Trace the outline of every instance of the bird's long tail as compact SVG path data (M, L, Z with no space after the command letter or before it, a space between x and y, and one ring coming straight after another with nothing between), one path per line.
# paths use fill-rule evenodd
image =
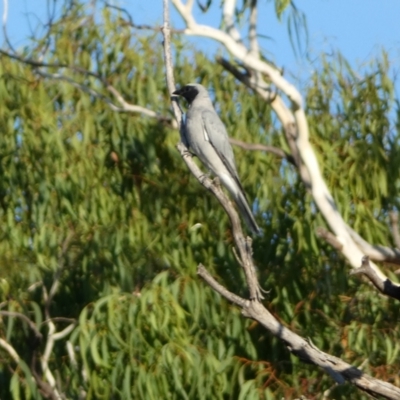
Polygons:
M254 218L247 200L243 189L237 176L232 177L232 176L228 171L219 175L219 177L226 188L230 193L239 209L240 213L251 231L255 234L259 234L260 230Z
M244 194L241 190L237 190L236 193L232 193L235 201L243 218L250 229L254 234L258 234L260 233L260 229L257 224L251 211L250 207Z

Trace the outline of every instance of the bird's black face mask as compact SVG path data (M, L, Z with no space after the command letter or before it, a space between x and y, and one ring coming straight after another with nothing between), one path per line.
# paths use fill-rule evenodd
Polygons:
M198 91L196 87L189 85L187 85L172 93L175 95L178 95L183 97L191 104L196 97L199 92Z

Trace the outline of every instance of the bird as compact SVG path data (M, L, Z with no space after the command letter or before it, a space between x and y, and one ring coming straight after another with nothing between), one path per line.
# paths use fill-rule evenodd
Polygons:
M174 95L182 97L186 99L189 105L184 124L185 130L184 140L189 148L214 175L219 178L223 185L231 195L247 225L254 234L260 234L260 229L256 222L252 213L238 175L233 152L225 126L215 110L207 90L203 85L196 83L190 83L171 93Z

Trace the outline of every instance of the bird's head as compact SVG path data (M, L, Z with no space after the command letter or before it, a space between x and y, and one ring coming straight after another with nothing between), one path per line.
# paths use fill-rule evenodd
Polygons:
M194 100L194 99L200 95L201 96L208 96L207 90L201 85L196 83L190 83L177 90L173 92L173 95L177 95L185 98L189 103L190 105Z

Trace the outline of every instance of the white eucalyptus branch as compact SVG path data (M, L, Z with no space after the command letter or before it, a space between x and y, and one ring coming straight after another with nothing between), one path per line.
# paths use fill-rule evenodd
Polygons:
M56 387L56 381L49 367L49 360L53 350L55 341L62 339L69 335L76 326L75 322L69 325L60 332L56 332L56 328L54 323L50 320L46 321L48 326L48 330L47 339L44 352L40 360L43 373L46 379L53 391L56 398L61 399L62 398Z
M52 321L48 321L48 332L46 344L44 353L40 360L43 373L48 383L52 389L55 397L58 399L62 399L59 392L56 388L56 381L52 373L49 368L48 362L53 349L55 338L54 340L55 326Z
M223 17L227 33L237 42L242 42L240 34L238 30L236 29L235 24L235 18L236 0L225 0L223 4Z
M67 340L66 344L66 348L70 361L71 364L74 368L76 371L78 368L78 364L75 355L74 347L70 340Z
M295 151L299 156L297 161L300 173L312 195L316 204L338 241L342 244L341 251L349 263L354 268L359 268L361 260L364 254L349 232L349 228L340 214L332 196L324 180L314 151L309 141L309 129L303 105L303 100L301 94L287 79L283 77L278 69L257 57L241 43L237 42L234 37L218 29L209 26L199 25L181 0L171 0L174 5L186 23L185 33L189 35L203 36L215 40L224 45L227 50L246 67L254 71L258 71L267 76L277 89L283 92L291 102L290 109L278 95L270 104L276 113L286 132L292 132L293 140L296 147ZM381 280L386 280L385 276L376 265L371 262L371 268L375 270ZM296 160L296 154L292 155Z
M3 29L5 29L6 23L7 25L8 13L8 0L3 0L3 14L2 19Z
M154 111L150 109L141 106L128 103L117 89L111 85L107 85L107 90L112 93L120 105L122 110L127 112L138 113L145 115L149 117L158 119L159 120L167 120L166 118L158 114ZM173 119L170 121L173 128L177 129L178 127L176 120Z
M285 79L282 76L279 70L254 56L242 43L238 43L228 34L218 29L209 26L197 24L194 18L183 3L179 0L171 0L174 5L184 20L187 26L183 32L188 35L208 37L217 41L224 45L231 54L253 70L258 71L266 75L274 84L278 89L283 91L288 97L292 103L292 108L297 108L302 107L302 97L296 88Z
M362 251L366 255L371 259L375 261L389 262L395 264L400 264L400 250L391 248L385 246L377 245L372 245L364 239L356 232L352 228L348 227L348 231L352 238Z
M0 347L1 347L5 350L6 350L13 360L17 363L19 363L20 359L20 358L14 347L9 344L8 342L1 338L0 339Z
M259 58L259 46L257 36L257 20L258 16L257 9L257 0L251 0L250 10L249 29L249 44L250 50L253 56L257 58Z

